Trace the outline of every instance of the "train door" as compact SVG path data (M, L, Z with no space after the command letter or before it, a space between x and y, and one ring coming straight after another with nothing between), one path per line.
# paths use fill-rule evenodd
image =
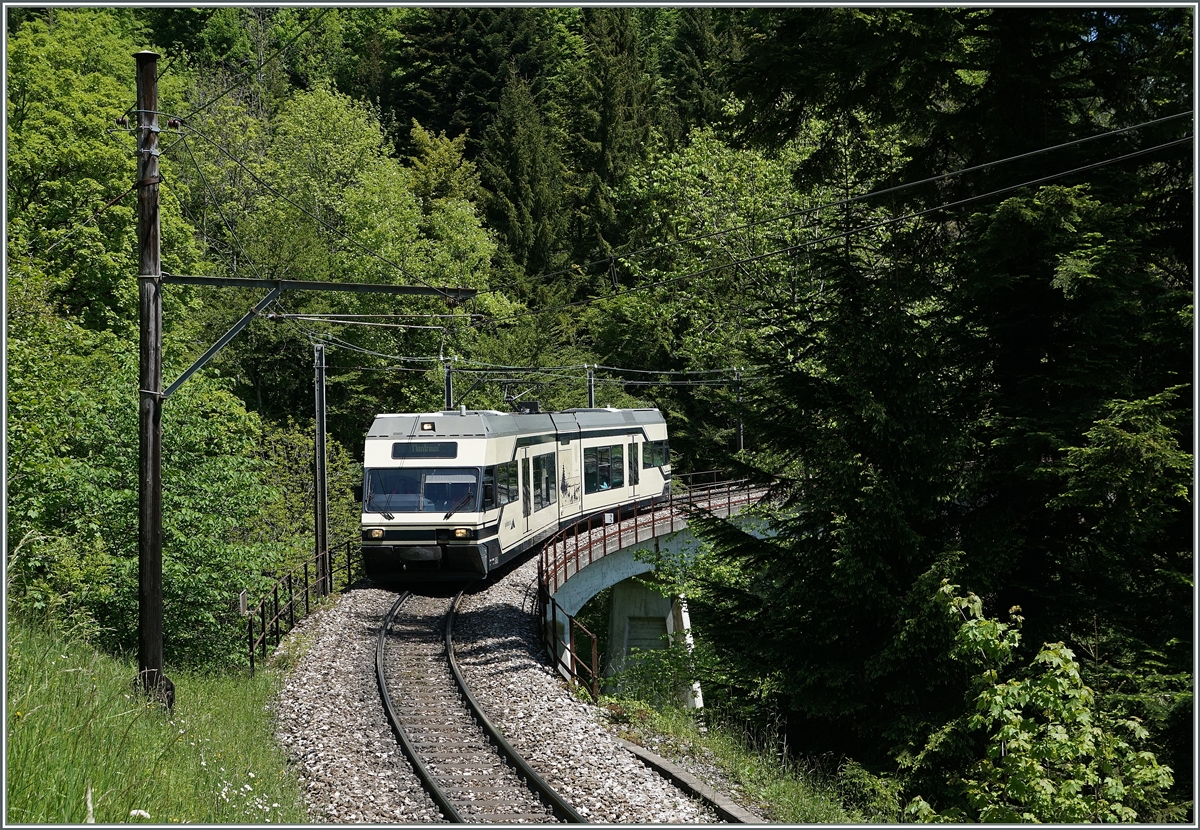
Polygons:
M533 507L532 490L533 482L529 447L523 447L518 450L517 454L520 470L521 506L522 518L520 526L524 535L531 531Z
M577 518L582 513L582 481L580 465L581 452L577 430L574 434L560 433L557 456L560 468L558 479L558 499L559 521Z
M626 465L627 473L627 482L631 489L631 493L635 497L639 495L640 491L639 487L641 466L641 443L637 441L635 436L631 436L627 448L627 461Z

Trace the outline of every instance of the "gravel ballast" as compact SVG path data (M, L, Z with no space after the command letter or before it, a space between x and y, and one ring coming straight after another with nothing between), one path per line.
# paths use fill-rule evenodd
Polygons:
M424 823L443 821L438 809L427 796L395 740L380 703L374 667L374 656L380 623L397 596L393 592L367 588L349 591L332 605L305 618L287 638L287 647L297 651L309 647L289 674L276 702L277 736L295 767L303 787L310 819L320 822Z
M599 720L596 707L572 695L544 659L535 616L537 561L533 559L505 576L485 592L464 597L454 630L457 657L465 678L490 718L531 765L590 822L651 823L712 823L717 819L708 807L691 799L639 761L614 738Z
M453 631L459 667L488 716L538 773L591 823L710 823L718 820L709 807L691 798L636 759L601 723L596 707L573 696L544 658L534 615L537 563L532 559L495 583L464 597ZM298 654L276 701L278 720L277 735L299 775L312 821L320 822L429 823L443 821L396 744L378 698L373 659L380 623L397 594L375 588L356 588L301 622L287 639L286 647Z

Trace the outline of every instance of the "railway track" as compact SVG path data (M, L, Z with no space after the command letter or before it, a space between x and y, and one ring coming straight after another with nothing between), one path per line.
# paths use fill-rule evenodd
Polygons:
M405 592L398 597L381 626L376 653L376 674L383 705L394 734L428 792L448 821L478 823L546 823L558 821L584 823L584 819L537 775L491 724L465 685L454 658L451 639L454 611L462 593L454 598L424 597Z

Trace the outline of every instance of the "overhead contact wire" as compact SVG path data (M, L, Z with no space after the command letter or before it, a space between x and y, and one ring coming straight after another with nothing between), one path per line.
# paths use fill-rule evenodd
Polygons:
M1192 115L1193 111L1189 110L1177 114L1043 148L911 182L873 191L860 195L774 216L725 229L717 230L620 254L616 258L627 259L753 228L830 209L842 207L872 198L948 179L1097 140L1156 125ZM614 257L606 257L582 265L537 275L530 278L537 280L568 274L610 263ZM479 293L493 293L516 287L516 283L494 289L489 289Z
M1037 185L1108 165L1118 163L1192 141L1193 137L1189 136L1090 164L924 209L812 240L694 271L680 276L630 287L620 294L588 298L554 307L510 315L488 318L488 322L493 324L558 312L657 287L662 287L722 270L790 253L822 243L844 239L857 234L866 232L1024 188Z
M447 299L451 299L451 294L427 282L404 267L364 245L346 233L334 227L313 214L286 195L277 190L251 170L240 160L219 144L191 125L187 125L187 129L211 144L220 152L232 161L258 184L270 193L293 207L318 225L372 257L395 269L399 273L436 291Z

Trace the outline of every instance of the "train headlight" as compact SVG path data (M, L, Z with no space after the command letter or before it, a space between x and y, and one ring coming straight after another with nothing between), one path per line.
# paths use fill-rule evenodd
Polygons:
M384 535L384 530L381 528L372 528L367 531L367 538L372 539L382 539Z
M470 529L466 528L456 528L454 531L454 537L457 539L465 539L470 538Z

